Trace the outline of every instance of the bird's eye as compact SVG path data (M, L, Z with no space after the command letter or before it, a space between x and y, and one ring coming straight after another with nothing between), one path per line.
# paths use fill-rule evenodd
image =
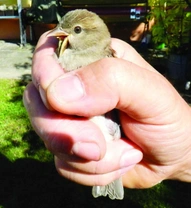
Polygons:
M80 26L76 26L74 29L74 32L77 34L81 33L82 29Z

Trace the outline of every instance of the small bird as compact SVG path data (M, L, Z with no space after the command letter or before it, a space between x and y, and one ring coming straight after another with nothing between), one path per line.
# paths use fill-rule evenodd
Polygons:
M70 11L63 16L60 21L56 28L49 32L47 36L55 36L60 39L59 44L57 51L58 60L65 72L72 71L106 57L115 57L114 51L110 46L111 42L111 38L110 33L106 25L102 19L96 14L85 9L75 9L77 10ZM121 132L118 124L105 114L106 115L95 116L89 119L93 122L99 127L102 132L104 136L106 141L109 142L120 139L121 135ZM123 199L124 195L124 191L122 182L122 178L116 180L105 186L94 186L92 190L92 195L96 198L100 196L106 196L108 195L110 199Z

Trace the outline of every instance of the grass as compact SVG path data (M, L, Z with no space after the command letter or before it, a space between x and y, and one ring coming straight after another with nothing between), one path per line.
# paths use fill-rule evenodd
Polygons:
M18 159L23 158L32 158L37 159L41 161L45 161L49 160L50 153L44 150L43 145L41 141L33 131L31 126L26 112L23 106L22 97L23 91L25 87L22 83L15 80L0 80L0 96L1 100L0 109L0 127L1 125L0 132L1 137L0 144L0 153L6 157L12 162Z
M41 140L32 129L25 110L22 103L22 96L25 85L23 82L15 80L5 80L1 79L0 82L0 208L58 208L62 207L71 208L87 207L96 208L96 207L103 208L123 208L127 207L134 208L162 208L191 207L191 200L190 198L191 188L190 184L171 181L166 181L150 189L142 190L137 190L125 189L125 199L121 201L111 201L110 199L102 197L95 200L91 195L91 187L87 187L73 183L59 176L54 167L53 157L45 148Z

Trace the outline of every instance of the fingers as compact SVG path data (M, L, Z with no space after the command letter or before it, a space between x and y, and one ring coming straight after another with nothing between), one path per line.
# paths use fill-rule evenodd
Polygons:
M106 143L100 130L94 123L86 119L77 118L73 116L64 115L56 112L49 111L43 104L38 92L33 84L29 84L26 89L24 95L24 103L31 119L31 122L35 130L44 141L48 149L56 155L56 166L60 174L74 181L88 185L99 185L106 184L111 181L118 178L142 159L142 153L137 147L128 141L122 140ZM80 180L84 178L84 180Z
M119 141L108 143L107 146L107 150L106 154L99 162L93 161L82 160L79 158L73 157L63 154L57 155L55 159L56 163L56 167L59 173L63 176L69 179L79 183L83 183L85 185L105 185L118 178L133 167L138 163L139 163L142 158L142 154L135 146L128 142L123 140L117 140ZM115 154L113 154L114 152L115 150Z
M89 186L102 186L106 185L110 183L116 179L120 178L123 174L132 168L133 168L133 165L128 167L121 170L118 170L111 172L103 174L89 174L83 173L73 170L67 168L67 166L62 163L62 160L58 159L60 158L55 157L55 162L56 168L59 174L64 177L77 183Z
M99 160L105 154L106 148L105 140L103 135L98 127L92 122L86 119L73 116L70 116L51 111L48 110L43 104L38 92L33 84L29 84L26 89L24 95L24 103L29 115L30 120L31 118L31 123L35 130L38 134L44 141L48 149L54 153L54 154L63 153L74 155L90 160Z
M46 98L46 90L50 83L58 77L64 73L64 72L62 68L58 63L57 59L56 58L55 52L58 42L58 40L54 37L47 37L47 33L44 33L40 38L36 47L33 58L32 67L32 79L34 84L41 94L41 96L46 106L49 107L49 105Z

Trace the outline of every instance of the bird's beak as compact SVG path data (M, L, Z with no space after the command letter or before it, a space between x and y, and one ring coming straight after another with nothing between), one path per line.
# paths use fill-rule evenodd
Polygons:
M54 36L58 38L59 39L58 54L59 58L63 53L64 51L68 46L68 38L69 34L65 32L65 31L58 27L56 27L56 28L50 31L47 35L47 37Z

